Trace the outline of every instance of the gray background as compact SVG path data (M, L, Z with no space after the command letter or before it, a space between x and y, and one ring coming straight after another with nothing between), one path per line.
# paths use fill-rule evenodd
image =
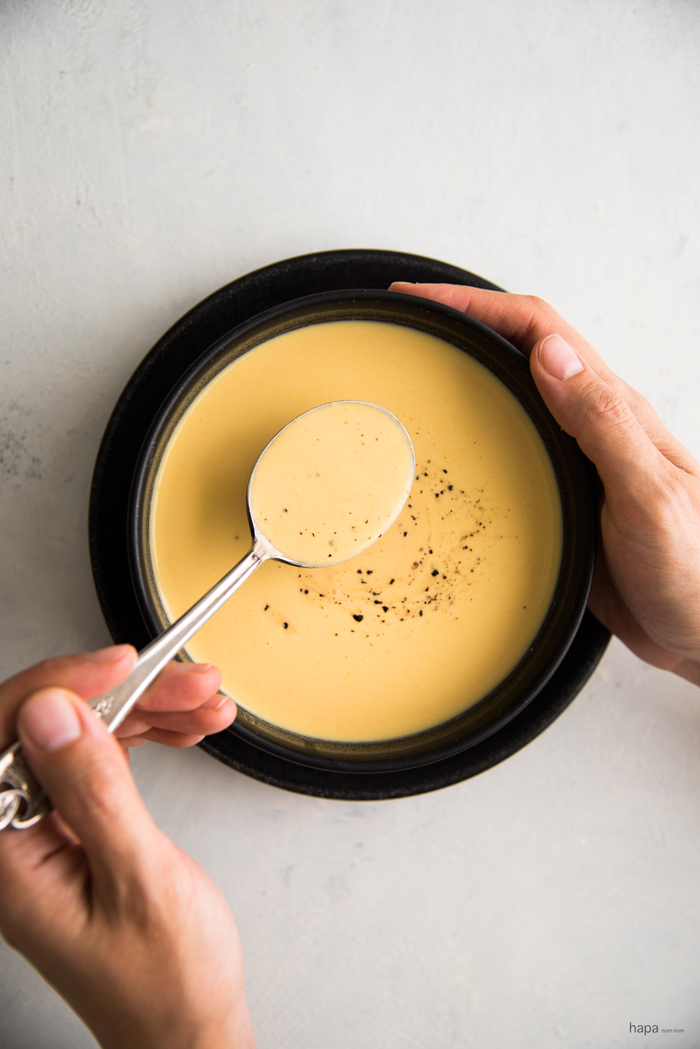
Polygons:
M1 200L0 657L3 677L49 654L100 646L109 641L92 586L86 539L86 513L92 465L109 412L133 369L161 333L197 301L234 277L280 258L323 249L376 246L443 258L511 289L541 294L588 337L613 366L654 402L668 426L699 455L699 111L700 5L690 2L582 0L401 0L74 0L5 0L0 13L2 196ZM629 1022L686 1029L643 1039L645 1045L700 1046L699 959L699 696L694 686L647 667L614 642L591 683L553 727L513 759L473 780L433 795L376 804L343 804L287 794L232 772L197 750L179 754L149 744L134 753L135 775L159 825L206 867L229 898L245 944L248 995L261 1049L538 1049L639 1044ZM11 950L0 946L0 1041L10 1048L81 1049L94 1043L62 1001Z

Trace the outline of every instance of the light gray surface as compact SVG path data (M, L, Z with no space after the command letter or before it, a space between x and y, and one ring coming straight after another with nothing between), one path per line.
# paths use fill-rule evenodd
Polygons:
M694 2L541 0L402 0L294 0L131 0L46 3L7 0L0 11L0 141L3 155L0 434L0 657L3 676L51 653L98 646L108 640L91 583L86 540L86 510L92 464L109 412L130 373L163 330L208 292L259 265L308 251L359 246L412 251L465 266L511 289L537 292L557 306L629 381L650 397L682 441L700 454L700 364L699 131L700 8ZM629 1022L684 1028L685 1034L648 1036L644 1045L700 1046L698 801L700 713L696 688L644 666L615 643L588 688L550 731L503 765L447 792L389 803L341 804L282 793L235 774L202 754L143 747L134 756L135 773L158 823L208 868L231 902L245 944L249 998L261 1049L517 1049L636 1045ZM62 1002L10 950L0 947L0 1042L9 1049L77 1049L94 1044Z

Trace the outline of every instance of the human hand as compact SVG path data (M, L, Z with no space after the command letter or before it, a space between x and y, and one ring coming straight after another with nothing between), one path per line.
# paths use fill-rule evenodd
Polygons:
M588 343L547 304L538 298L452 285L410 284L392 283L390 290L425 297L463 311L497 331L529 357L533 379L555 419L594 463L605 489L600 506L601 545L589 602L589 609L639 657L655 666L673 671L700 686L700 465L665 427L647 400L611 371Z
M122 748L135 746L148 740L178 748L187 747L197 743L206 735L224 730L235 719L236 707L232 700L217 694L222 679L219 670L210 665L171 662L165 667L115 732ZM49 659L21 672L0 685L0 736L9 743L13 739L11 730L19 704L32 692L43 687L57 685L71 690L87 701L113 687L128 676L136 662L137 654L131 645L118 645L92 652Z
M1 744L11 742L15 712L18 734L28 763L52 799L56 811L32 829L0 832L0 929L10 945L25 955L89 1026L104 1049L233 1049L252 1049L254 1040L244 995L242 953L234 921L225 900L203 870L156 827L141 800L119 746L81 697L104 691L127 673L133 659L126 651L110 663L74 657L50 661L18 675L0 689Z

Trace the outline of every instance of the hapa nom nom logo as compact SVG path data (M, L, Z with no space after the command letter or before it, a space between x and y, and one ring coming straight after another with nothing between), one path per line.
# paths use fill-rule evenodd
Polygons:
M630 1033L638 1033L646 1035L650 1033L659 1033L660 1030L658 1025L636 1025L630 1022L629 1027ZM661 1029L661 1033L685 1033L683 1028L666 1028Z

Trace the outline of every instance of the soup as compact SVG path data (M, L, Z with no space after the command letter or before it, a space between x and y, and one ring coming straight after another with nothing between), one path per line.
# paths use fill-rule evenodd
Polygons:
M151 505L150 542L158 592L171 620L177 618L242 557L250 546L245 494L251 470L264 446L288 421L318 405L341 399L371 401L391 411L407 428L415 448L416 470L412 491L398 519L378 541L355 559L329 567L304 569L267 561L186 646L192 659L215 663L223 673L223 690L256 716L299 735L346 742L365 742L404 737L450 720L488 694L516 665L533 642L552 599L561 559L561 507L552 467L544 445L523 408L501 382L474 359L441 339L402 325L373 321L321 322L274 337L228 365L199 394L174 430L161 461Z

